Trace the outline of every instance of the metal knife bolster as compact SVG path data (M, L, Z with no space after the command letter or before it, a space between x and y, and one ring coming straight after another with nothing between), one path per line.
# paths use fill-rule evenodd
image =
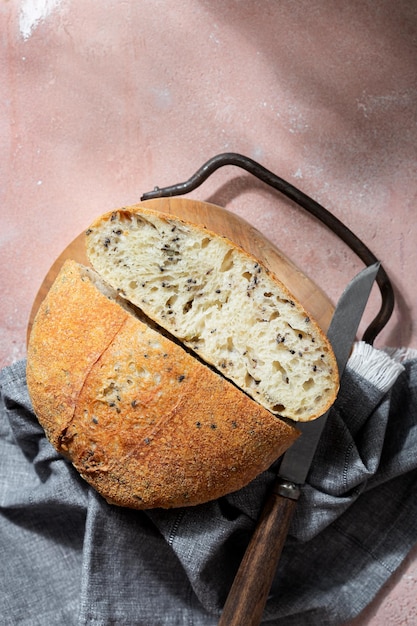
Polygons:
M341 380L358 328L380 265L379 262L367 267L354 277L341 295L329 327L328 336L336 357L340 380ZM280 495L293 499L298 499L300 492L299 486L304 484L316 451L321 435L326 423L330 410L314 421L303 423L298 423L297 427L302 431L300 436L282 458L281 464L277 473L277 480L274 491Z
M292 500L298 500L301 494L301 487L292 482L279 478L275 483L272 491L276 494Z

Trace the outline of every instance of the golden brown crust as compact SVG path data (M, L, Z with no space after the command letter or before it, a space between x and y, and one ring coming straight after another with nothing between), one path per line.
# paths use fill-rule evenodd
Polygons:
M202 503L243 487L265 469L288 448L298 435L298 431L270 413L173 342L141 322L105 296L85 277L77 263L67 261L37 315L29 342L27 375L29 390L37 416L54 446L68 457L83 477L110 502L131 508L176 507Z
M89 280L83 280L77 264L69 260L61 270L47 296L41 305L35 319L28 345L27 364L27 382L36 414L42 417L42 423L52 443L57 446L59 433L66 427L71 420L78 401L78 397L90 369L104 351L125 321L128 314L99 293Z

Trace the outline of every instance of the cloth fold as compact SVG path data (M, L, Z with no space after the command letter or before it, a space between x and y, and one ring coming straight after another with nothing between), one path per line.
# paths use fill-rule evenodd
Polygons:
M32 410L25 379L24 360L0 372L0 608L3 624L32 626L73 625L215 626L275 473L270 468L244 489L198 507L170 510L134 511L108 505L49 444ZM335 626L355 617L370 602L417 542L417 353L391 350L383 351L358 342L349 361L338 398L329 417L310 472L297 507L264 614L263 623L278 626Z

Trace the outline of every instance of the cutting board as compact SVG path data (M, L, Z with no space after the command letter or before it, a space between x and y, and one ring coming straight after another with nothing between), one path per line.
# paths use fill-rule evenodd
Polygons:
M290 291L302 304L311 317L315 319L326 333L332 316L334 308L331 302L324 292L312 281L288 258L261 233L245 220L233 213L216 205L186 198L163 198L146 201L140 204L145 207L176 216L182 219L204 226L210 230L228 238L252 254L272 271L287 287ZM44 280L38 292L32 307L28 325L28 338L30 333L37 310L48 292L65 260L70 258L84 264L88 265L85 249L85 234L83 233L68 245L51 267Z

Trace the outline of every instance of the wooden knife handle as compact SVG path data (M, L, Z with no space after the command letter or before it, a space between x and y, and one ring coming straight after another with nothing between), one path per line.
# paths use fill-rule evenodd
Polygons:
M218 626L259 626L263 612L277 566L288 532L299 494L299 489L290 483L283 486L280 482L275 485L264 506L257 526L242 560L224 607ZM289 495L282 495L288 488Z

